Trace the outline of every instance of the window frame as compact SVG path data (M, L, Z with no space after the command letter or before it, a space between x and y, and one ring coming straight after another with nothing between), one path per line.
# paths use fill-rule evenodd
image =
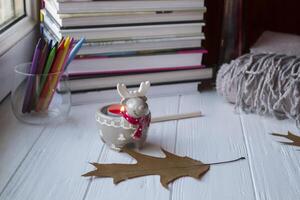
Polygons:
M38 23L39 21L39 1L33 0L25 0L25 6L24 4L25 10L25 16L20 19L15 23L0 34L0 57L3 55L10 49L20 41L33 30Z

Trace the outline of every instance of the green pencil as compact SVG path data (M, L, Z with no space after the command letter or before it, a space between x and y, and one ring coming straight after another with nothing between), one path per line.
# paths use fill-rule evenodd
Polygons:
M56 53L57 49L57 44L55 44L53 48L51 50L49 55L45 66L43 72L43 76L41 77L40 86L38 92L38 96L40 96L40 94L43 88L47 78L47 75L49 72L53 63Z

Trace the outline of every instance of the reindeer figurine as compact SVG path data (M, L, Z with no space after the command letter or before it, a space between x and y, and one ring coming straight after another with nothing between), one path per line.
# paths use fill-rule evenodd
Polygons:
M130 91L127 88L125 84L117 84L117 90L122 99L120 104L107 105L99 109L96 114L96 120L98 125L101 138L108 146L115 150L119 150L126 145L130 144L134 144L136 147L141 148L146 140L148 130L151 120L151 114L149 110L147 102L147 98L145 95L150 86L150 82L146 81L141 83L139 89Z

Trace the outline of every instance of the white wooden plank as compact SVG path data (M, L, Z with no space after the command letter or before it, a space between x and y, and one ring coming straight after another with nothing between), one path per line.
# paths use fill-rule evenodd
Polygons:
M150 200L169 199L170 192L161 186L159 176L148 176L133 179L122 182L117 185L114 185L111 178L97 178L93 180L86 199L91 200L98 199L113 200L118 199L127 200L137 199ZM155 156L164 156L160 151L160 146L168 150L173 152L174 150L176 134L176 121L169 122L166 122L154 124L150 128L146 147L141 151L144 153ZM170 114L174 114L178 112L178 95L173 97L165 97L150 99L149 104L152 112L152 116L160 116ZM104 163L134 163L135 161L127 155L113 151L105 147L101 156L99 162Z
M79 106L72 109L70 117L64 122L55 126L52 126L46 129L33 148L0 197L3 200L7 199L22 200L26 199L35 200L45 200L49 199L54 200L71 199L73 200L82 199L89 182L80 175L93 168L87 162L95 160L99 157L102 146L96 127L95 119L94 118L97 105L88 105L86 106Z
M206 92L196 95L183 96L180 100L180 112L191 112L197 110L202 110L204 117L178 121L176 148L176 153L180 155L186 155L190 157L207 163L234 159L243 156L247 157L247 154L241 127L239 116L234 114L232 105L225 103L221 97L217 96L215 91ZM173 183L172 192L172 199L186 199L190 200L197 199L203 199L208 200L217 199L240 200L255 199L248 160L244 160L233 163L211 166L210 170L203 176L201 180L197 180L193 178L187 177L178 180Z
M12 177L17 169L32 147L34 143L40 135L43 129L43 126L33 126L21 123L15 118L12 112L10 104L10 99L8 98L3 102L1 103L0 108L0 155L0 195L1 193L11 177Z
M287 131L291 131L296 134L300 135L299 129L295 126L295 122L288 120L276 120L275 118L260 116L253 114L246 115L242 113L241 117L249 155L250 163L256 194L256 199L261 200L269 199L276 200L294 200L300 198L300 157L299 148L283 145L275 141L282 141L284 140L269 134L275 132L287 134Z

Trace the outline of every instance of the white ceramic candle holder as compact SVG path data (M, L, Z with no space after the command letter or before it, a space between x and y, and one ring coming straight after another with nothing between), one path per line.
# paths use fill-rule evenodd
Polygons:
M111 148L115 150L121 150L125 146L131 144L135 145L137 148L141 148L146 140L148 130L151 120L151 113L148 107L146 93L150 86L150 82L146 81L141 83L139 89L135 90L129 91L124 84L118 84L117 87L118 92L122 99L120 105L108 105L104 106L97 110L96 115L96 121L98 126L101 139Z

